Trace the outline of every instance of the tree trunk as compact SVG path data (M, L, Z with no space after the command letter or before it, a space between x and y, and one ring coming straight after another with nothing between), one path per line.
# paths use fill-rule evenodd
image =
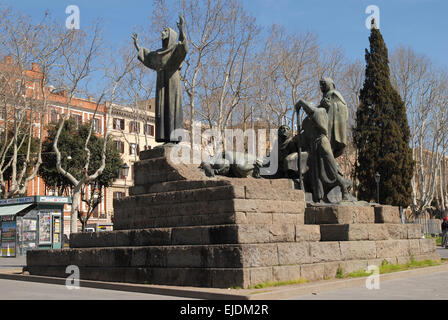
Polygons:
M72 196L72 204L70 216L71 217L70 226L70 233L77 233L78 231L78 213L80 204L80 200L81 192L83 185L84 184L80 183L74 188Z

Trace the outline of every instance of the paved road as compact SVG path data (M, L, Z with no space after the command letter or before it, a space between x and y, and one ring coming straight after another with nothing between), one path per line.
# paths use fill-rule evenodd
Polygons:
M9 269L14 268L21 268L26 265L26 256L20 256L16 257L0 257L0 269L5 269L5 268Z
M370 290L364 287L341 289L336 291L326 292L318 294L310 294L293 297L292 300L448 300L448 272L443 272L427 275L422 275L401 279L391 280L382 282L380 277L380 290Z
M185 298L148 294L99 289L89 288L72 289L72 290L67 289L64 285L58 285L38 283L24 281L6 280L0 279L0 300L190 300Z
M431 300L448 299L448 272L441 273L423 276L418 276L402 279L387 281L380 283L380 290L369 290L364 287L343 289L326 293L302 295L290 298L296 300L326 300L330 299L343 300L377 300L412 299ZM27 300L31 299L60 300L76 300L80 299L97 300L178 300L185 298L157 295L88 288L81 288L78 290L68 290L64 285L58 285L18 281L0 279L0 300L20 299ZM16 258L0 258L0 269L25 266L26 262L25 256ZM437 253L443 258L448 258L448 249L437 247Z
M437 255L438 253L441 258L448 258L448 249L443 248L441 247L437 247L436 252L437 250Z

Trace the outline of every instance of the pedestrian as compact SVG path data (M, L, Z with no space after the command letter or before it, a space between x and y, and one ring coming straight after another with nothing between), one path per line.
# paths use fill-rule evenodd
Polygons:
M443 219L442 226L442 247L445 247L447 250L448 248L448 217L444 217Z

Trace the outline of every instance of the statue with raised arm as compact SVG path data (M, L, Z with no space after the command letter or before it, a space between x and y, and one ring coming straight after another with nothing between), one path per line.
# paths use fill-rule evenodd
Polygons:
M184 20L182 16L179 16L179 21L177 24L179 32L179 39L177 32L167 26L161 33L162 48L152 52L148 49L140 46L138 40L138 36L135 32L132 37L134 42L135 47L138 52L138 59L147 67L157 72L155 112L155 137L157 142L170 143L176 143L180 142L179 137L172 134L174 130L183 128L182 94L180 81L181 77L180 72L182 65L188 51L188 44L183 30Z
M309 165L308 180L311 185L312 193L314 202L330 202L327 197L329 192L339 185L342 195L342 200L349 200L349 194L348 190L350 183L343 175L335 159L339 157L343 152L347 144L346 130L347 114L347 105L341 94L335 90L335 85L332 79L325 78L320 81L320 87L323 94L323 98L317 107L311 103L301 100L295 106L298 113L301 108L307 115L302 124L302 137L300 140L305 150L309 151L308 167Z

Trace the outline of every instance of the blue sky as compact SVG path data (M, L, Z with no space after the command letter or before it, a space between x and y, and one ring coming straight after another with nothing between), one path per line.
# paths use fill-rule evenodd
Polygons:
M427 54L438 66L447 67L448 45L448 0L344 0L340 1L330 0L313 1L309 0L243 0L244 5L248 12L255 16L259 25L267 28L274 23L281 25L292 31L299 32L308 30L317 33L319 39L322 44L341 47L350 58L364 60L364 50L368 45L368 38L369 32L365 26L365 20L369 15L365 13L366 7L370 5L377 5L380 10L380 28L390 52L400 44L413 47L417 52ZM106 40L110 46L120 48L125 41L129 41L133 28L138 25L148 26L152 11L152 0L146 0L0 0L3 3L37 18L42 16L46 9L50 11L53 17L60 20L63 25L67 16L64 9L69 5L76 5L80 8L81 24L100 18L103 22L106 33Z

